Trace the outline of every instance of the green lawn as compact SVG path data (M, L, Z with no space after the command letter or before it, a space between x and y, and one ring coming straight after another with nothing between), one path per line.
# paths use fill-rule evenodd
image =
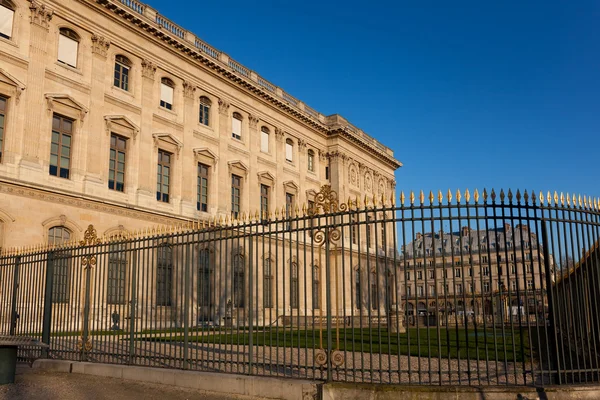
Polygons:
M501 329L497 329L495 337L493 330L489 329L485 332L480 328L477 332L473 329L440 328L439 337L437 328L411 328L405 333L398 335L390 333L385 329L340 329L339 350L370 352L396 355L398 354L428 357L459 358L464 359L468 358L484 360L519 361L531 359L531 350L529 344L529 335L526 329L520 335L517 329L513 332L507 329L503 337ZM308 330L272 329L253 334L253 344L261 346L278 346L308 348L320 348L319 330ZM189 342L217 344L234 344L245 345L249 344L250 334L242 332L236 333L218 333L200 336L189 334ZM169 342L180 342L184 340L183 336L171 337L150 337L146 336L138 340ZM327 333L323 331L323 347L327 345ZM334 330L332 339L335 349L337 336ZM523 353L521 349L521 340L523 345Z

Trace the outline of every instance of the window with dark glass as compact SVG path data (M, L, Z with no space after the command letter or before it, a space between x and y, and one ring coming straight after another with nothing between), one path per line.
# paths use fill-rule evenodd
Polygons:
M198 280L198 284L197 288L198 290L197 297L199 306L208 306L212 305L211 286L212 288L212 269L210 263L210 253L209 249L202 249L199 253Z
M157 286L156 301L158 306L171 306L172 300L173 265L172 260L172 248L168 245L162 245L158 247L157 262Z
M125 162L126 164L126 157L127 139L117 135L113 134L111 135L110 148L109 173L108 185L109 189L124 192Z
M129 90L129 74L131 66L131 63L127 57L118 54L115 58L114 79L114 86L127 91Z
M367 246L370 247L372 246L372 242L371 237L372 231L371 233L373 219L371 216L367 216L366 219L366 234Z
M243 308L245 305L245 280L244 259L242 255L237 255L233 257L233 298L234 296L233 303L234 307Z
M163 202L169 202L170 176L171 162L172 154L162 150L158 150L158 154L157 177L157 200Z
M263 302L264 308L269 308L273 307L273 277L271 267L271 261L269 258L265 258L263 266L263 275L264 279L263 286Z
M240 211L241 187L241 177L236 175L232 175L231 201L231 206L232 214L234 218L238 218Z
M308 160L307 158L308 165L308 169L309 171L314 172L314 152L311 148L309 151L308 149Z
M269 207L269 186L262 184L261 185L261 189L260 196L261 218L264 220L268 219Z
M119 244L113 244L109 246L108 263L107 299L107 304L124 304L126 291L125 284L126 269L127 267L126 248L125 244L121 243Z
M313 309L319 309L320 307L320 271L318 267L319 266L313 266L312 286L313 304Z
M0 37L7 39L9 39L12 37L12 33L14 18L14 12L15 8L13 4L7 0L0 0Z
M4 134L6 121L7 105L7 98L0 96L0 162L2 162L3 148Z
M70 294L70 289L71 255L69 251L62 250L52 251L48 261L51 265L53 271L52 276L52 303L65 303L69 302ZM58 246L66 243L71 240L71 234L69 230L62 226L50 228L48 234L48 245Z
M372 310L376 310L378 305L378 286L374 276L373 280L374 279L371 284L371 308Z
M356 269L355 274L355 279L354 283L355 287L355 304L357 309L361 309L361 295L362 297L361 290L361 278L360 271Z
M201 98L200 96L199 115L199 123L205 125L205 126L209 126L210 122L210 108L212 103L211 102L207 97L203 96Z
M50 175L52 175L68 179L70 175L70 169L72 145L72 134L74 121L65 117L55 114L53 116L52 130L51 149L49 171Z
M197 210L205 212L209 211L208 210L208 202L209 166L198 162L197 187Z
M298 267L298 263L291 263L291 269L290 292L290 297L291 307L295 309L299 308L299 286Z

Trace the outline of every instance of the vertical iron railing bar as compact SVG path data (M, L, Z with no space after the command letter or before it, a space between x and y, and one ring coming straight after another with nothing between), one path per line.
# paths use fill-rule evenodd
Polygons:
M581 352L582 356L583 370L587 372L587 360L591 360L590 346L588 341L589 333L585 331L585 325L584 321L587 319L585 313L586 308L584 304L580 304L586 300L586 290L584 271L580 268L578 273L576 269L578 262L582 262L585 256L585 249L581 235L581 225L579 217L581 213L575 202L575 197L573 197L573 206L569 213L569 217L573 222L571 226L573 232L573 224L575 231L575 241L573 265L573 274L575 278L576 287L579 287L577 299L577 316L581 323L579 324L581 337L582 350ZM584 382L587 382L587 373L584 372ZM586 347L587 349L587 355L589 358L586 357ZM573 213L573 217L571 217L571 212ZM577 283L578 279L581 283Z
M457 197L457 218L459 242L460 247L459 256L460 268L457 270L461 271L461 276L462 292L460 293L463 305L463 313L462 317L465 335L465 340L467 364L467 380L469 385L471 385L471 362L469 340L467 306L466 286L464 266L464 252L463 231L461 211L462 208ZM464 208L468 209L469 205L468 201L465 199ZM470 238L470 232L467 232L467 233Z
M373 232L371 236L372 244L374 245L373 252L375 267L375 271L374 284L376 289L374 298L375 304L375 309L377 321L377 338L379 346L378 363L379 384L383 383L383 375L382 366L383 356L382 352L381 313L381 295L380 284L382 280L381 277L381 267L379 258L377 253L378 251L378 213L376 204L374 201L372 214L373 216ZM373 346L370 351L373 352ZM371 367L373 370L373 365Z
M411 201L410 210L411 233L413 237L412 244L413 244L412 253L413 269L415 285L415 292L414 296L415 300L415 308L414 306L415 316L416 337L417 345L417 363L418 383L421 384L421 359L420 338L419 315L419 301L417 269L417 254L415 246L416 246L415 223L415 206ZM409 358L412 358L412 350L409 344ZM411 331L407 331L409 336Z
M257 263L254 263L254 237L252 234L253 224L250 216L249 220L245 222L245 230L247 230L249 254L248 258L249 262L248 284L249 290L248 314L247 318L248 328L248 347L249 351L248 356L248 373L253 376L254 372L254 301L255 297L253 291L253 281L255 270L257 274L256 279L258 283L258 267ZM256 302L258 306L258 289L256 292ZM253 269L253 265L257 267Z
M574 268L573 273L572 275L573 279L569 278L569 283L573 280L574 289L571 291L572 295L571 298L573 303L572 306L573 307L571 317L573 320L573 325L574 329L573 336L575 340L575 346L577 366L578 382L581 382L581 377L580 350L579 352L580 346L584 348L583 341L583 332L581 332L581 325L577 323L576 318L578 310L580 310L579 301L579 293L576 291L579 286L577 274ZM571 212L571 207L567 206L564 210L568 213L567 216L569 231L569 235L570 241L572 262L574 267L576 258L578 253L578 246L575 245L575 240L573 230L573 223ZM585 367L585 360L581 360L584 365ZM572 268L569 266L568 271ZM574 293L574 299L572 298Z
M507 208L511 209L512 201L507 205L501 191L500 198L501 221L504 228L503 240L499 244L498 239L498 234L496 231L496 262L498 278L500 284L500 273L502 254L503 252L505 261L508 257L507 243L508 239L508 232L506 218L506 210ZM498 299L500 303L500 321L502 329L502 347L504 358L504 367L506 382L507 386L510 381L509 377L508 362L507 345L506 340L507 336L506 332L505 311L505 306L502 297L502 290L499 284L498 295ZM511 336L511 343L514 350L514 336ZM515 364L514 371L516 381L517 369ZM511 335L513 332L513 328L511 324ZM511 224L507 224L512 228L512 220Z
M486 208L486 229L488 260L488 294L490 310L491 324L493 328L493 345L495 362L496 380L496 384L500 384L500 379L498 362L497 325L495 321L495 316L493 300L493 266L491 254L491 250L490 235L493 234L494 238L494 247L497 247L497 227L496 206L495 195L494 195L491 202ZM488 225L488 218L491 218L493 227L490 234L490 229ZM488 207L492 209L492 215L490 216L488 211Z
M434 210L435 210L432 198L429 205L431 229L431 243L432 261L433 265L431 270L433 273L434 293L435 301L435 311L436 337L438 348L438 352L437 356L438 362L438 383L441 387L443 383L442 370L442 344L440 322L440 312L441 308L440 306L438 284L439 280L438 273L438 268L436 254L437 243L436 240ZM442 223L440 213L440 226ZM430 364L431 362L431 355L430 357Z
M10 316L9 335L16 335L17 319L17 300L19 276L20 269L22 257L21 255L16 255L18 256L14 256L13 267L13 281L11 297L9 312L10 312ZM24 313L25 321L29 319L28 315ZM11 258L6 257L3 261L9 260ZM0 282L9 282L8 278L7 280L3 280ZM3 269L8 269L7 267L3 266ZM4 293L8 292L3 290L3 294ZM25 258L26 263L28 258ZM28 331L32 331L29 328ZM27 263L24 264L27 266Z
M594 219L594 212L590 210L592 207L591 201L589 207L586 213L586 223L589 239L590 256L587 264L591 274L592 287L591 304L598 304L598 293L600 293L599 274L598 268L592 267L595 266L600 267L600 262L598 254L600 248L600 244L596 230L593 225ZM590 310L593 319L592 330L594 335L593 339L596 371L592 378L597 380L600 376L600 362L599 355L600 349L597 348L599 338L596 337L597 333L600 332L600 317L597 312L594 312L593 306ZM596 305L596 311L598 308Z
M477 384L481 386L481 374L479 369L480 363L478 329L477 316L477 306L476 308L477 301L475 295L475 281L473 265L473 238L471 224L472 219L471 214L471 208L477 209L477 203L473 204L469 204L469 200L466 200L466 215L468 235L468 255L469 259L468 267L471 280L470 285L470 290L472 306L472 315L474 334L475 347L476 365L476 372ZM475 235L479 238L479 230L475 229Z
M447 266L447 260L444 224L443 214L445 209L451 205L449 199L446 207L443 203L443 198L440 193L438 200L438 205L440 221L440 231L441 250L440 254L442 261L442 276L443 284L442 288L444 300L444 308L445 330L446 340L447 360L447 370L443 373L447 373L448 381L452 383L452 372L450 368L451 362L451 351L450 330L449 326L450 320L449 315L452 310L452 306L449 307L449 303L448 299L449 293L448 287ZM441 364L439 369L442 369Z
M304 273L304 285L305 289L304 308L304 343L305 343L304 354L305 365L304 370L304 378L309 379L308 346L308 325L309 315L311 316L314 322L315 306L315 296L319 296L315 292L315 271L314 273L315 266L314 259L307 257L308 250L307 246L308 242L307 237L307 231L309 220L305 211L303 209L302 228L303 258L303 265L305 266ZM307 269L310 277L311 288L310 293L312 294L311 301L311 305L312 309L309 309L308 303L307 286ZM301 360L300 353L300 332L298 332L299 361ZM305 268L308 264L309 268ZM314 347L314 341L313 343L313 349Z
M420 214L421 230L423 234L422 241L423 252L422 257L423 266L421 271L424 275L425 315L424 323L426 331L427 345L427 350L428 380L428 384L431 384L432 377L431 376L431 348L430 325L429 305L430 303L428 287L428 274L426 249L425 210L424 201L420 201Z
M325 224L326 228L324 231L324 239L326 267L326 284L329 289L327 292L326 301L326 315L327 319L326 323L327 339L327 351L326 349L327 359L326 365L327 371L327 382L332 382L333 378L332 362L331 358L332 344L332 309L331 286L332 285L331 278L332 277L331 268L332 268L329 255L330 253L330 233L328 228L330 224L330 218L325 214Z
M361 277L366 276L366 285L361 285L361 286L366 286L362 297L365 299L365 308L367 331L369 355L369 364L368 379L372 384L374 379L373 370L374 361L373 358L373 339L372 314L371 307L372 309L371 288L371 262L369 249L372 237L368 223L369 214L367 201L365 201L363 210L364 218L365 236L366 242L364 248L365 256L365 270L363 274L361 269Z
M275 325L276 335L275 346L270 346L271 348L275 347L275 353L277 371L274 373L279 376L279 340L280 328L279 330L280 317L279 313L281 309L285 310L285 303L284 299L285 295L284 286L284 281L282 281L282 301L283 305L280 309L279 302L280 297L279 294L280 286L279 282L280 274L280 258L283 258L280 254L280 247L278 244L278 232L280 220L276 212L274 237L275 243L275 292L276 308L275 306L276 314L276 327ZM284 319L280 319L283 326L284 324ZM284 263L281 263L282 270L284 268ZM282 314L281 317L284 318L286 314ZM271 366L273 361L271 357ZM282 254L283 250L281 250Z
M397 213L398 209L393 200L390 206L391 214L391 218L393 223L392 228L392 234L393 244L392 249L394 253L393 260L394 272L394 289L393 293L395 301L393 311L395 315L396 341L397 345L397 352L398 364L397 368L398 382L401 383L401 350L400 333L401 329L400 326L403 325L403 316L400 315L401 295L399 279L400 279L399 275L404 273L404 268L399 268L399 260L397 230ZM408 329L407 325L403 326Z
M184 287L183 290L184 294L184 333L183 356L183 369L189 369L191 364L189 359L190 341L190 328L189 324L190 316L190 308L191 286L193 282L192 269L192 259L193 243L190 243L189 237L185 237L184 242L184 246L182 243L182 248L185 249L185 257L186 261L184 266L185 270L185 276L182 283Z
M137 274L139 266L139 256L137 252L137 245L139 242L135 240L132 240L125 243L131 251L129 255L130 277L129 316L129 360L128 364L132 365L136 365L135 338L135 322L136 318L137 290Z
M343 358L344 362L343 367L343 380L348 381L348 346L348 325L346 322L347 315L346 310L346 273L345 275L346 267L346 256L345 258L346 250L345 246L346 236L346 232L344 220L344 216L348 216L348 225L350 228L350 214L351 210L349 208L344 212L340 214L340 236L338 240L338 248L341 259L340 271L338 275L342 280L341 296L342 296L341 302L343 330ZM339 347L337 351L341 351Z
M353 230L356 229L356 208L351 201L348 202L349 236L349 242L348 246L349 252L349 268L350 302L351 333L351 340L350 353L352 356L352 364L351 368L352 372L352 382L357 382L357 373L355 355L356 351L355 346L356 341L355 322L355 306L359 303L356 303L356 297L355 288L356 286L354 268L353 269L354 261L354 238ZM347 353L345 353L346 364L348 362Z
M384 302L386 318L386 322L388 351L388 383L393 383L392 368L392 338L391 325L393 321L392 316L393 310L392 308L394 296L394 278L397 274L396 264L395 263L390 267L390 262L388 252L389 248L388 244L389 242L387 230L389 222L393 219L386 217L393 207L386 207L385 200L382 204L383 213L382 240L382 246L384 261L384 266L385 274L384 285L386 296ZM344 289L342 293L347 293ZM343 303L345 305L345 298Z
M508 205L511 236L512 236L512 250L509 254L508 247L508 230L504 229L504 257L506 261L506 275L510 277L510 268L509 255L512 255L514 263L516 263L515 225L515 221L513 213L515 206L511 196L509 196ZM517 361L517 350L515 346L515 328L512 317L510 314L510 300L511 296L510 281L507 288L507 303L502 305L503 312L507 312L510 325L510 333L512 349L515 380L515 384L518 382ZM519 319L519 350L523 359L523 382L527 385L527 379L526 356L523 341L524 337L523 332L523 327ZM527 318L527 330L529 341L529 348L533 350L533 344L531 340L531 329L529 325L529 315ZM504 336L504 353L505 365L507 359L506 352L506 348L508 344ZM526 273L525 264L522 260L521 264L523 271L523 276L526 280ZM519 217L521 214L520 200L516 207L519 211ZM505 211L503 207L502 212L502 218L505 218ZM515 274L517 274L518 269L515 264ZM520 237L523 231L520 227ZM500 259L497 263L500 264Z
M478 219L477 225L478 229L477 239L479 263L479 272L481 296L481 306L483 326L483 330L484 334L483 337L485 353L485 360L487 384L491 384L490 376L489 359L488 332L485 302L483 270L484 266L484 262L482 252L482 248L483 242L479 232L480 223ZM485 253L487 262L489 263L489 236L487 212L488 208L487 201L487 196L484 196L482 204L475 207L476 216L479 220L479 209L482 208L484 213L483 219L485 247L484 251Z
M462 378L460 348L459 332L457 311L458 307L456 288L455 260L454 230L453 227L452 222L454 218L452 218L452 210L456 208L458 213L458 198L456 207L451 206L451 201L449 197L448 201L449 227L450 253L451 257L451 267L450 269L452 277L452 286L453 284L452 292L454 315L454 324L456 339L455 341L457 354L457 370L458 384L462 385Z
M362 233L360 222L361 215L361 211L357 205L356 216L356 223L357 227L356 231L357 235L357 272L356 276L358 279L356 286L358 293L356 293L357 299L357 305L359 313L359 325L360 347L360 363L361 381L365 381L365 349L364 318L364 306L366 303L368 309L368 304L364 298L363 272L362 257L363 248L361 239Z

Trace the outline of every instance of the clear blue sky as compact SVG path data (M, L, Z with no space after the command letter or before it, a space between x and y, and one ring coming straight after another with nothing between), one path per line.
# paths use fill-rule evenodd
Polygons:
M600 196L600 1L462 1L454 2L354 1L249 1L203 2L149 0L149 4L164 15L324 114L338 113L392 149L404 166L396 172L397 188L401 190L508 188L555 190Z

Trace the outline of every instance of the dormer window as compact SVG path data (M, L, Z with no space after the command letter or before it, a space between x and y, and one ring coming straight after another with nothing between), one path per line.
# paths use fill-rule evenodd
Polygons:
M64 64L68 65L72 67L77 68L78 51L78 47L80 39L76 33L70 29L66 28L61 28L60 30L58 48L58 61Z
M14 18L14 5L6 0L0 0L0 37L7 39L11 39L12 35L12 31Z
M167 78L162 78L161 81L160 105L160 106L165 108L169 110L173 110L174 87L175 87L174 82Z

